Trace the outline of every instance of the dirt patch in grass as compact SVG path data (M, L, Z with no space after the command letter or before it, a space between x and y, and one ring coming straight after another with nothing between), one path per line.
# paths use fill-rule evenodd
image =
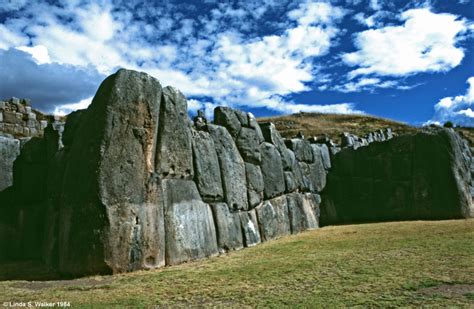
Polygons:
M419 293L430 296L441 296L450 298L455 297L468 297L468 295L474 295L474 284L442 284L437 286L424 288L418 290Z
M29 281L19 282L12 284L12 287L20 289L24 289L36 291L45 289L54 288L58 288L66 290L87 290L92 289L105 288L109 287L114 280L112 276L107 277L97 276L98 277L83 278L71 280L40 281Z

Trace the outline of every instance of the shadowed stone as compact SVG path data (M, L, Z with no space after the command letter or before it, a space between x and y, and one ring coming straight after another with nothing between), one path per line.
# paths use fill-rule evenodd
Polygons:
M211 209L209 205L202 202L196 187L193 181L173 179L167 179L163 181L163 186L165 209L166 260L166 265L173 265L210 256L218 255L217 240L214 222Z
M235 213L230 212L229 207L224 203L211 204L213 212L217 229L217 239L219 250L223 252L231 250L235 250L243 248L243 242L241 226L239 213L235 212Z
M225 200L230 208L236 210L248 210L247 188L244 162L233 140L228 131L224 127L215 125L208 125L209 132L214 142L221 169L221 176L223 185Z
M193 169L192 146L190 121L187 112L187 102L183 94L178 90L169 86L163 89L163 101L161 105L160 116L160 120L157 157L157 169L162 176L166 177L177 178L192 179L193 175ZM138 128L136 133L139 137L142 134Z
M290 234L291 232L289 220L287 201L286 196L281 196L268 201L264 201L262 205L258 206L256 209L257 216L259 224L262 240L267 241L271 239Z
M265 187L264 192L265 200L281 194L285 191L285 181L283 172L283 168L281 158L279 153L275 146L269 143L265 142L260 146L262 157L262 161L261 168Z
M209 202L222 201L224 195L222 185L221 174L217 155L215 145L209 133L202 131L193 131L193 152L195 173L195 180L203 201Z
M261 238L259 230L259 227L256 214L255 209L245 212L239 212L242 231L244 242L246 247L250 247L260 243L261 242Z

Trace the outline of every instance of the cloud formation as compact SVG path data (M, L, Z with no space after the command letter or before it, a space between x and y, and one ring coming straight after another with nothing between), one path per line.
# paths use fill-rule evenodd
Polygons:
M1 99L13 96L31 98L37 108L45 112L53 112L57 106L80 101L95 93L104 76L94 69L69 65L63 65L56 63L50 63L38 64L29 53L15 49L0 50L0 89Z
M404 24L397 26L388 26L376 29L367 30L356 34L354 41L357 51L343 54L341 59L349 66L357 67L348 74L351 79L359 76L370 75L399 77L424 72L442 72L447 71L459 65L464 56L464 50L457 45L463 39L462 35L468 31L469 27L466 21L454 15L445 13L434 13L428 8L421 8L407 10L401 14L400 19Z
M434 106L435 114L432 120L427 123L432 123L442 124L448 121L452 121L454 124L464 126L474 126L474 76L467 79L468 88L465 94L452 97L447 97L443 98Z
M192 5L184 8L170 3L158 7L138 2L119 3L106 1L84 2L68 2L63 6L54 6L43 2L33 3L25 8L18 16L7 21L9 36L0 43L0 48L16 47L31 54L38 63L54 63L96 68L101 74L112 74L119 66L144 71L156 77L165 85L174 85L194 100L193 106L200 102L200 108L208 108L216 104L243 107L264 107L280 112L333 110L337 112L351 112L352 105L343 103L329 106L297 104L284 98L288 95L309 90L307 84L315 80L317 68L312 60L327 54L333 45L338 34L337 23L345 16L345 11L324 1L307 1L295 4L270 1L256 2L238 2L236 6L226 3L213 5L209 13L193 19L186 16L188 11L193 11ZM269 23L267 33L257 33L259 18L268 13L281 14L281 19Z

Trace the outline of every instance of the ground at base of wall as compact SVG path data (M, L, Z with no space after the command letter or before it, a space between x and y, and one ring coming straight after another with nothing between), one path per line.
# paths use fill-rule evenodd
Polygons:
M157 305L188 306L192 305L244 307L267 306L273 307L290 306L329 307L352 306L374 307L401 306L455 306L468 307L474 305L474 267L472 263L474 219L464 220L396 222L327 227L286 237L254 247L230 253L223 256L161 269L109 276L98 276L73 280L32 282L22 281L0 281L0 302L55 301L70 302L72 306L150 306Z

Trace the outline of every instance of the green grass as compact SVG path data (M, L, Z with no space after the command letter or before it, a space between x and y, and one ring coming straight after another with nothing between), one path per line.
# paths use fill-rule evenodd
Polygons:
M443 307L447 306L474 307L474 219L430 222L421 221L339 226L328 227L283 238L219 257L162 269L110 276L95 277L61 282L36 282L12 281L0 282L0 301L69 301L75 307L147 307L157 305L183 306L254 307L325 307L358 306L362 307L429 306Z

